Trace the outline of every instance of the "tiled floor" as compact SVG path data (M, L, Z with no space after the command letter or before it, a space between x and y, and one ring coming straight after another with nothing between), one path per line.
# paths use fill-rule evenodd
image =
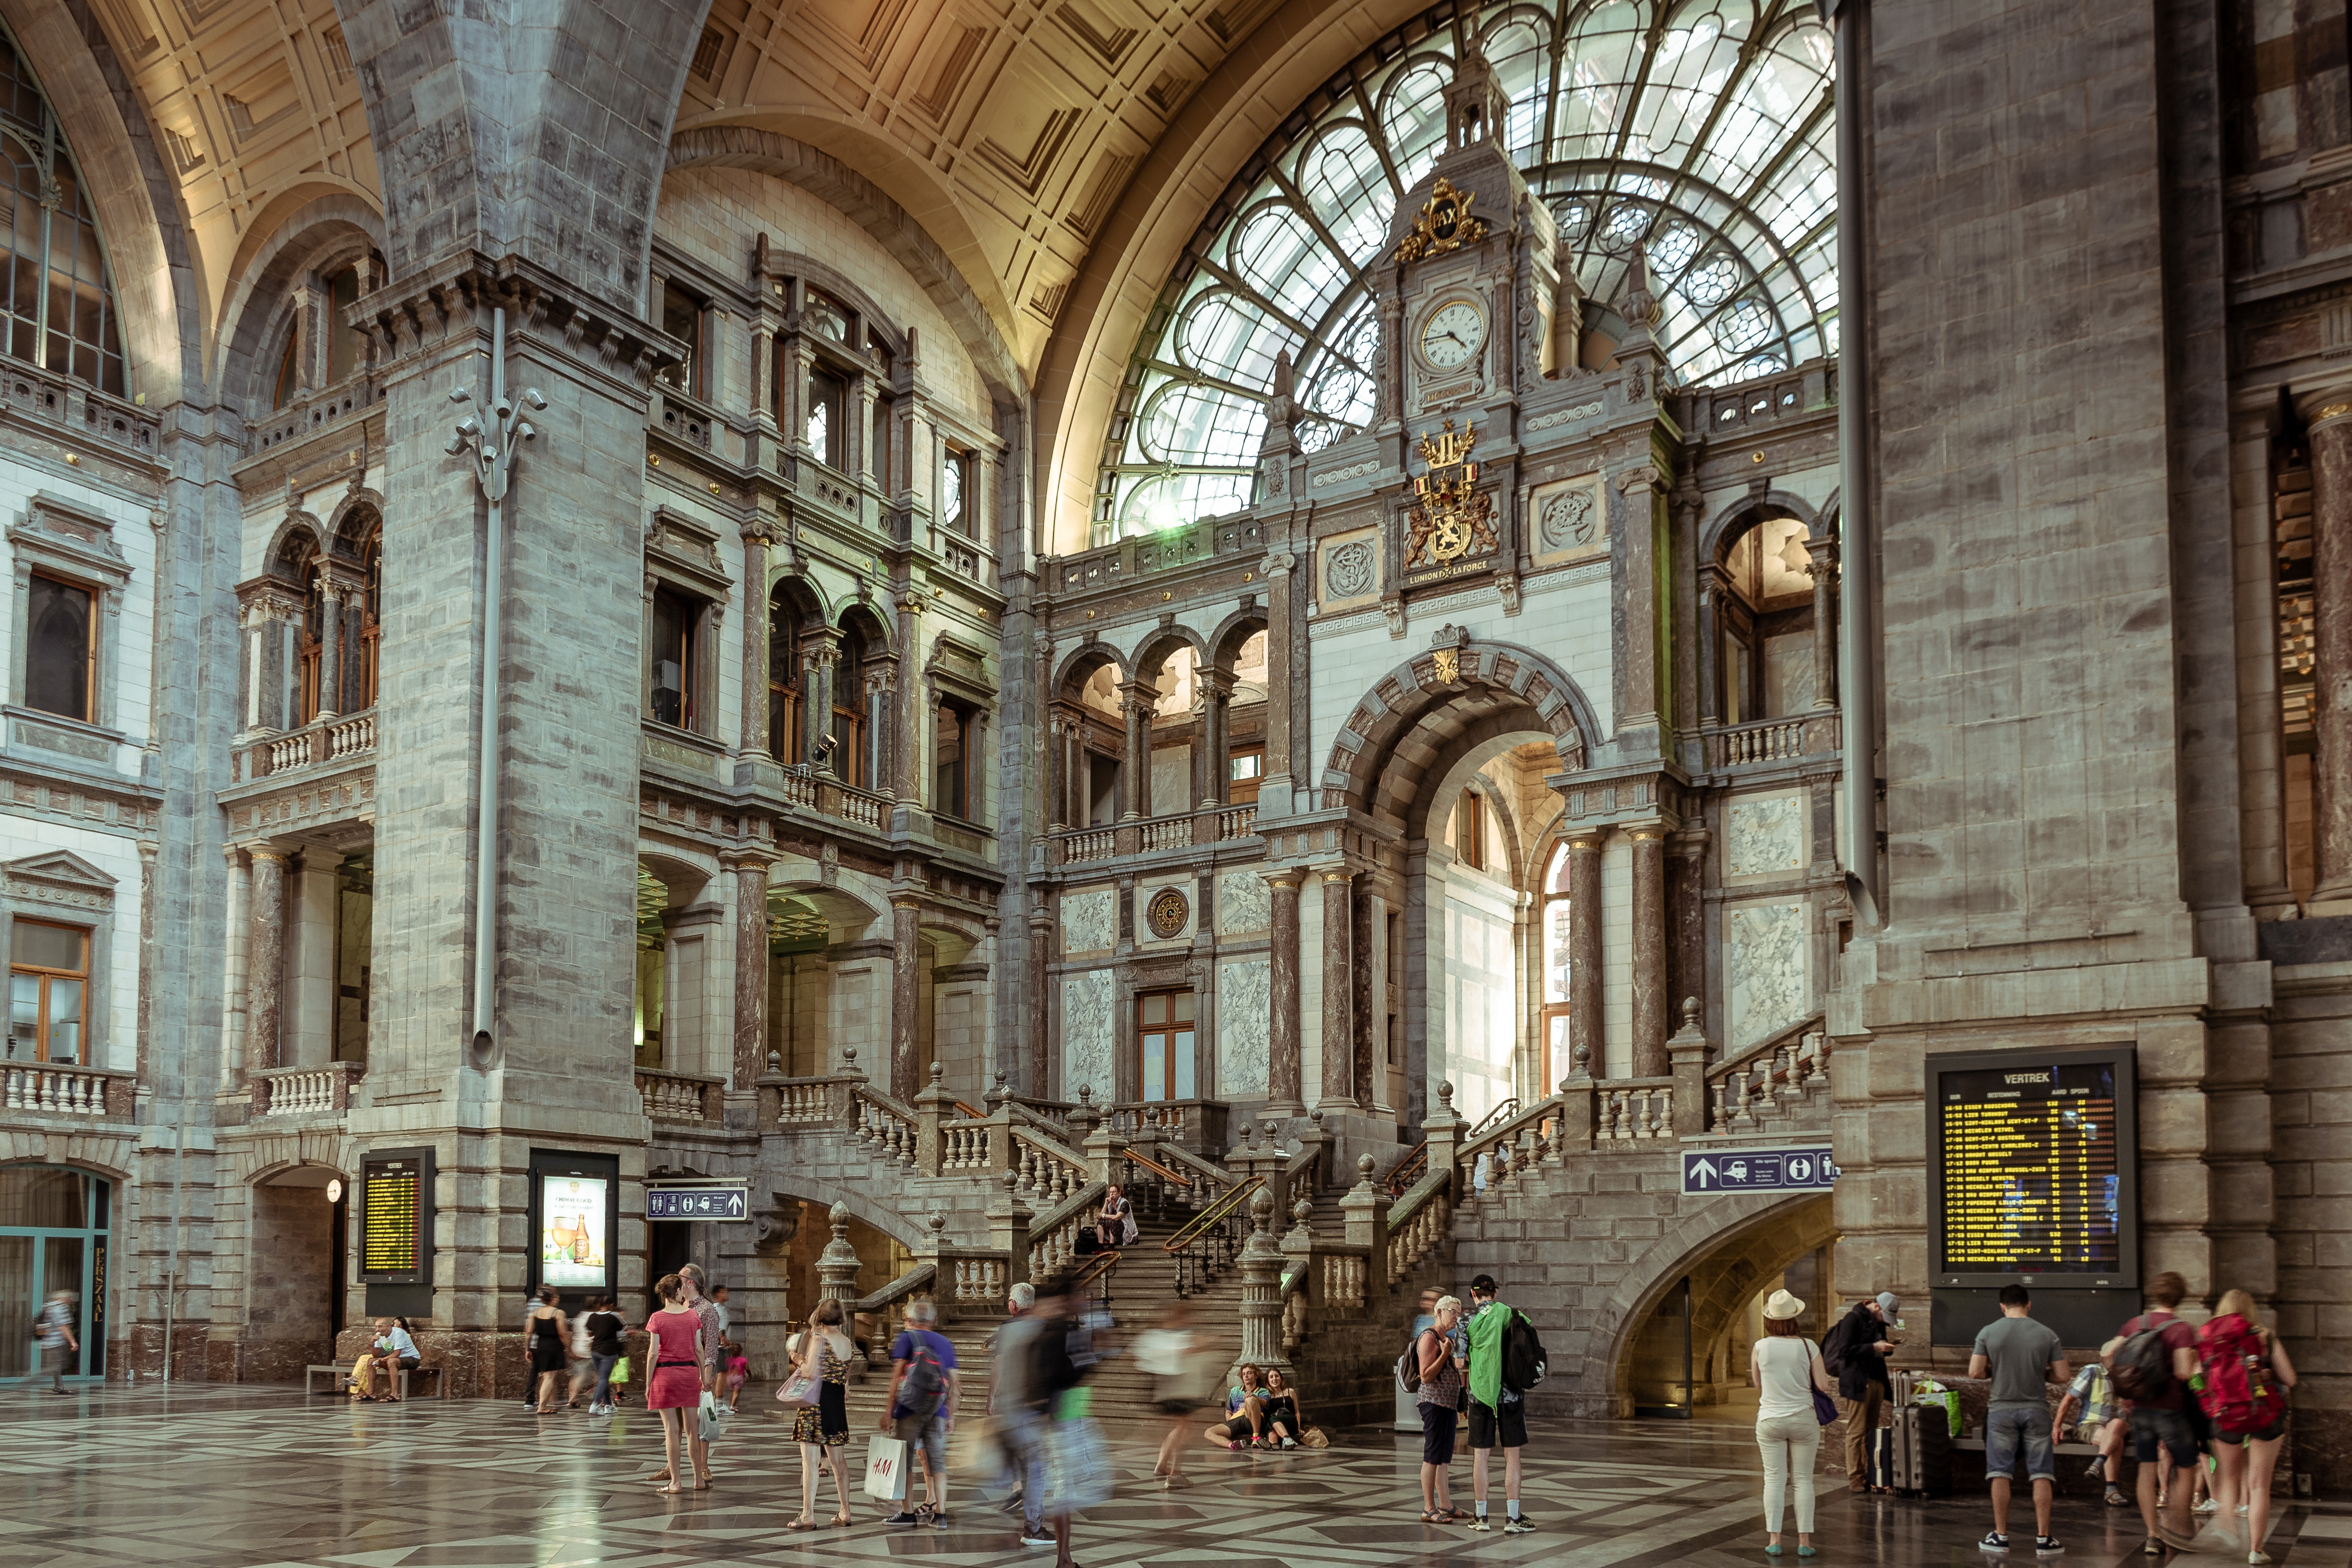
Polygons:
M863 1564L916 1559L945 1568L1050 1563L1051 1552L1021 1548L1006 1517L961 1491L955 1530L895 1531L863 1501L856 1526L795 1536L780 1529L798 1502L798 1457L775 1413L752 1404L719 1447L711 1492L665 1498L641 1480L659 1461L659 1428L640 1408L619 1418L528 1417L508 1403L414 1401L404 1406L349 1406L341 1400L251 1387L117 1388L60 1399L17 1384L0 1388L0 1568L106 1568L162 1562L187 1568L657 1568ZM1150 1478L1152 1453L1138 1433L1118 1446L1118 1496L1080 1521L1075 1544L1084 1568L1135 1563L1252 1568L1357 1568L1380 1563L1568 1563L1612 1568L1763 1564L1757 1453L1741 1426L1538 1424L1529 1452L1527 1505L1539 1530L1517 1538L1418 1524L1415 1437L1344 1433L1330 1449L1246 1458L1198 1447L1186 1458L1196 1488L1165 1495ZM1835 1492L1820 1504L1821 1564L1974 1565L1989 1514L1980 1496L1923 1504ZM2289 1568L2352 1568L2352 1513L2286 1508L2273 1528L2269 1550ZM2071 1564L2139 1564L2137 1523L2093 1502L2061 1500L2058 1524ZM1455 1465L1457 1500L1468 1504L1467 1457Z

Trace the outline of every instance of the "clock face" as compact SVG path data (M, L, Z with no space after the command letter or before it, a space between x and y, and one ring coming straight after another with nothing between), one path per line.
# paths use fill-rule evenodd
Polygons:
M1483 343L1486 324L1482 311L1470 301L1455 300L1444 305L1427 319L1421 333L1420 349L1424 359L1436 369L1452 369L1472 359Z

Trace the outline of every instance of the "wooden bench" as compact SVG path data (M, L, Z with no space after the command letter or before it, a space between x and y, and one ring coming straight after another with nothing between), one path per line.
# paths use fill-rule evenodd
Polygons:
M310 1363L305 1370L305 1392L307 1399L315 1393L313 1380L316 1375L325 1374L331 1377L331 1393L339 1393L353 1373L356 1363ZM394 1366L396 1395L404 1401L408 1396L408 1384L411 1376L430 1376L435 1380L436 1397L446 1400L446 1380L440 1366L422 1365L412 1369Z

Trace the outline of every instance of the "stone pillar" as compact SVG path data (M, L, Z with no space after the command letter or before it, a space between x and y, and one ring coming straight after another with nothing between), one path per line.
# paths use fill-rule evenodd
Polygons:
M1646 462L1625 469L1617 479L1622 500L1622 588L1623 661L1616 675L1622 703L1614 731L1622 747L1630 733L1665 728L1664 693L1667 671L1662 646L1664 629L1659 623L1659 578L1669 570L1662 547L1665 499L1663 474Z
M1250 1205L1252 1231L1239 1256L1243 1276L1242 1346L1234 1369L1244 1363L1255 1363L1264 1371L1281 1370L1287 1380L1293 1370L1283 1353L1280 1328L1280 1278L1285 1255L1270 1231L1276 1206L1273 1195L1263 1190L1255 1195Z
M284 935L284 989L280 1007L279 1067L317 1067L332 1059L338 978L338 868L344 857L333 849L306 845L301 848L299 867L288 874L285 914L279 924Z
M1128 805L1121 820L1133 820L1150 816L1152 811L1150 779L1150 724L1157 696L1156 689L1147 682L1139 679L1121 683L1122 710L1125 721L1125 762L1128 787Z
M1672 1126L1678 1138L1702 1134L1707 1131L1708 1113L1706 1076L1711 1048L1702 1023L1702 1007L1696 996L1688 996L1681 1003L1682 1027L1666 1044L1674 1083L1672 1097Z
M1351 1097L1359 1108L1375 1108L1386 1085L1378 1070L1380 1061L1379 1038L1385 1020L1386 901L1372 887L1372 879L1368 875L1350 900Z
M919 1083L919 1040L918 1010L920 997L919 899L910 894L891 895L893 913L892 980L890 997L890 1033L889 1092L903 1100L912 1099Z
M1570 937L1570 1032L1573 1069L1600 1079L1608 1076L1603 1030L1601 836L1598 830L1575 834L1568 838Z
M1024 1068L1020 1077L1018 1092L1035 1098L1046 1098L1051 1087L1051 998L1049 966L1055 949L1055 920L1046 903L1047 890L1043 883L1031 884L1030 942L1027 950L1029 986L1029 1037L1024 1056Z
M1048 720L1049 738L1046 749L1045 795L1048 833L1061 832L1074 826L1069 820L1068 810L1071 789L1067 721L1058 715L1051 715Z
M1374 1185L1375 1157L1368 1153L1359 1156L1356 1163L1360 1180L1339 1201L1344 1228L1344 1241L1349 1246L1369 1248L1370 1288L1378 1289L1386 1284L1387 1230L1385 1222L1391 1201Z
M818 1300L842 1301L845 1313L849 1303L860 1297L857 1283L862 1263L847 1237L849 1212L845 1202L833 1205L828 1216L832 1238L820 1254L816 1266L819 1281Z
M1261 781L1257 816L1262 818L1289 816L1293 808L1291 696L1291 587L1295 560L1288 552L1278 551L1266 557L1267 647L1267 691L1265 775Z
M824 738L832 732L835 682L840 648L838 633L827 627L803 642L800 678L803 706L803 756L797 760L817 764ZM824 764L839 772L845 766L837 753Z
M1322 944L1322 1088L1318 1103L1325 1108L1355 1108L1353 1083L1356 1052L1354 1031L1354 905L1351 873L1344 868L1322 870L1323 914Z
M757 513L739 529L744 550L744 627L742 666L740 751L751 757L766 756L771 747L769 698L771 617L768 592L768 550L778 535L774 521Z
M1721 723L1724 709L1722 699L1720 629L1720 602L1726 587L1722 568L1711 563L1702 564L1698 572L1698 668L1700 719L1703 726L1712 727Z
M1632 889L1632 1024L1633 1077L1664 1076L1669 1068L1664 1046L1667 1035L1666 942L1663 885L1664 858L1663 827L1651 823L1628 829L1633 847Z
M894 786L892 791L901 810L913 807L920 799L918 777L923 749L922 700L926 683L919 678L922 661L919 629L924 602L919 593L911 589L899 596L897 721L892 734Z
M1834 537L1818 537L1805 541L1814 584L1813 638L1816 688L1812 708L1817 710L1835 709L1838 703L1836 617L1837 545Z
M244 1081L245 1070L247 1002L245 990L250 873L245 862L244 852L235 844L222 847L226 874L224 954L223 1012L217 1089L224 1093L234 1092Z
M250 866L247 959L247 1044L246 1061L247 1073L269 1070L280 1065L278 1051L283 982L286 852L268 843L247 846Z
M1203 789L1200 805L1204 809L1215 809L1228 804L1230 797L1231 767L1227 753L1229 750L1230 707L1235 679L1230 671L1213 668L1200 672L1206 688L1202 727L1202 750L1204 757Z
M2313 480L2312 508L2315 683L2314 720L2316 751L2312 774L2315 877L2308 913L2352 915L2352 388L2324 396L2306 411Z
M1009 1282L1016 1282L1027 1277L1030 1247L1029 1231L1033 1213L1018 1195L1019 1172L1008 1169L1003 1173L1003 1194L992 1201L985 1212L989 1228L989 1247L1006 1255ZM992 1134L994 1141L1010 1142L1003 1134Z
M1665 889L1668 929L1667 992L1669 998L1703 997L1707 994L1705 940L1706 920L1705 877L1709 834L1704 827L1687 827L1672 836Z
M344 635L342 609L344 593L343 584L331 573L321 576L320 669L317 719L323 721L338 716L341 710L340 699Z
M722 866L736 876L736 913L734 952L734 999L732 1045L732 1089L748 1093L766 1066L769 939L768 884L770 861L763 856L722 856Z
M1271 890L1271 948L1268 1098L1264 1108L1274 1116L1294 1116L1303 1113L1299 889L1305 873L1292 868L1265 873Z

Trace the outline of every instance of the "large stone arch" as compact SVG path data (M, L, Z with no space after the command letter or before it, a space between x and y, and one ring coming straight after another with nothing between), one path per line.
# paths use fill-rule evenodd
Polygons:
M309 184L277 199L264 214L241 244L226 282L211 371L214 383L250 423L268 416L267 401L274 367L268 348L282 343L287 287L298 274L362 247L381 250L385 243L383 218L364 198L334 185Z
M528 26L516 26L504 8L411 5L404 0L339 0L336 6L359 78L385 204L386 256L396 279L468 251L524 257L631 318L640 313L668 135L709 0L540 0Z
M992 306L980 298L950 252L923 223L860 171L818 147L777 132L740 125L710 125L678 132L667 149L667 168L721 167L761 172L797 186L836 208L864 228L907 270L946 317L992 390L1011 402L1022 399L1025 382L999 320L1010 320L1010 308L1000 299ZM952 205L941 202L934 208L940 219L952 219ZM977 241L968 235L961 238L966 254L978 256ZM982 265L978 275L994 279L993 269Z
M1702 563L1721 563L1729 546L1752 524L1776 517L1790 517L1806 524L1808 537L1822 537L1819 512L1802 498L1785 491L1768 490L1760 494L1744 494L1724 507L1701 528L1697 555Z
M1552 735L1565 766L1580 766L1588 746L1599 738L1591 705L1578 685L1551 659L1520 646L1465 640L1417 656L1375 682L1344 721L1318 782L1321 808L1355 810L1402 830L1424 792L1423 782L1475 724L1500 725ZM1439 671L1439 655L1451 652L1456 664L1451 679Z

